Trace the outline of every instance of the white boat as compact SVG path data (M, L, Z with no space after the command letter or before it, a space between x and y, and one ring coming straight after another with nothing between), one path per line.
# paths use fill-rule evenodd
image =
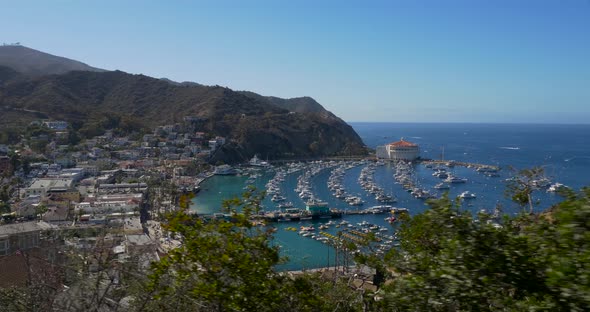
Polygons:
M272 196L271 201L276 202L278 202L286 200L287 199L283 196L275 194L275 195Z
M435 189L450 189L450 186L448 184L444 183L439 183L434 186Z
M359 198L356 199L348 202L350 204L348 205L355 206L360 206L364 204L364 202Z
M462 192L459 196L461 198L465 199L469 199L476 198L476 195L473 193L468 192L470 191L466 191Z
M300 198L304 200L309 199L312 197L312 194L308 192L301 192L299 195Z
M392 196L383 194L380 194L375 197L376 200L382 203L394 203L398 200Z
M348 204L354 206L359 206L364 204L362 203L364 203L360 197L354 196L350 196L345 199L345 200Z
M233 168L229 165L219 165L221 166L216 166L214 171L212 172L216 175L235 175L238 173L236 169Z
M294 207L293 203L291 202L285 202L287 203L282 203L277 206L280 208L290 208Z
M444 182L451 183L466 183L467 181L467 179L457 177L453 176L449 176L448 178L444 180Z
M250 167L251 166L260 167L268 167L270 164L268 162L260 160L257 156L256 154L249 162Z
M569 188L565 185L557 182L553 184L548 187L547 192L557 192L561 190Z
M372 207L366 209L366 210L368 213L377 214L381 213L388 212L393 208L393 206L387 205L380 205L376 206L372 206Z

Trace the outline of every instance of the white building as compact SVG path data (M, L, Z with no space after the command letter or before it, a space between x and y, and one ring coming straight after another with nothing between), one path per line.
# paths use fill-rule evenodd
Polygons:
M138 211L141 207L143 200L143 194L139 193L133 193L129 194L118 194L94 195L88 196L86 201L75 204L74 209L75 213L92 214L99 214L97 215L112 213L122 213Z
M399 141L388 144L384 146L378 146L376 149L376 157L381 159L402 160L412 161L418 158L420 153L419 146L414 143L406 141L403 138Z
M39 195L43 198L45 198L48 191L52 189L71 189L73 184L73 179L53 179L41 178L39 179L35 179L29 187L25 189L25 198L34 195Z
M386 145L382 145L384 146L377 146L376 149L376 158L381 159L389 159L389 156L387 150Z
M68 126L68 123L64 121L46 121L42 123L52 130L61 131L66 130Z
M22 223L17 223L0 226L0 256L10 255L18 251L39 247L41 242L41 237L40 233L43 231L47 231L55 228L55 227L45 222L24 222Z
M213 151L222 146L226 143L226 139L223 137L217 136L215 139L209 140L209 148Z

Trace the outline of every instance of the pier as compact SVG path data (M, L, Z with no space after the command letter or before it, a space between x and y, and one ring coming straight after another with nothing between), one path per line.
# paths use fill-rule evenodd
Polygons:
M501 168L498 166L477 163L461 162L450 160L421 160L418 162L425 164L441 165L448 166L460 166L469 168L473 168L477 169L482 168L489 168L497 171Z
M268 162L274 165L280 165L288 163L306 162L319 161L350 161L371 160L375 160L375 157L372 155L352 155L350 156L334 156L326 157L304 158L281 159L269 160Z
M295 222L311 220L328 219L336 219L341 218L346 215L359 215L382 214L391 214L405 212L409 211L405 208L397 208L395 207L390 210L372 210L368 209L346 210L332 210L329 214L321 215L313 215L302 212L295 213L279 212L267 212L263 214L253 215L251 218L253 222L257 222L262 221L270 223L279 222ZM232 215L229 213L216 213L212 214L201 214L200 216L207 218L220 218L231 219Z
M338 156L315 158L305 158L287 159L283 159L269 160L269 163L276 165L280 165L288 163L320 161L360 161L365 160L374 161L378 161L380 160L388 162L396 162L393 160L383 159L379 159L374 156L376 155L364 155L360 156ZM453 166L459 166L473 168L477 169L480 168L488 168L496 170L496 171L500 170L500 166L485 164L477 163L463 162L451 160L439 160L423 159L419 159L414 162L418 163L438 165Z

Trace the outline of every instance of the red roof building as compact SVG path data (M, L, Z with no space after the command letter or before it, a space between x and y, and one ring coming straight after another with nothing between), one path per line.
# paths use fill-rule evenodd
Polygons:
M402 138L400 141L394 142L389 144L390 146L397 147L415 147L419 146L411 142L406 141Z
M376 154L377 158L396 160L402 160L411 161L417 159L419 156L419 146L414 143L406 141L403 138L399 141L395 142L382 146L377 147Z

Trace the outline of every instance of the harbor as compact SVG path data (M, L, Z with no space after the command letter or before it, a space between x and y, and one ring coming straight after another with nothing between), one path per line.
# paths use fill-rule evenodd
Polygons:
M308 162L296 161L281 163L268 162L263 166L253 166L247 163L236 167L236 175L212 175L201 183L201 191L193 200L192 208L197 214L228 218L221 210L221 201L238 197L247 190L264 191L266 195L260 204L260 212L253 220L259 225L271 228L274 232L273 243L281 247L281 254L289 258L287 263L280 265L279 269L294 270L323 267L333 264L338 243L334 243L334 238L343 239L353 242L363 240L359 233L366 235L368 231L395 237L400 211L415 215L428 209L427 200L448 196L464 209L476 213L483 210L492 213L499 209L504 213L514 214L521 209L504 195L507 180L515 173L501 167L495 157L518 151L514 149L501 149L487 153L493 164L465 160L467 154L450 153L456 160L433 160L435 144L428 144L419 152L423 157L409 161L397 159L377 159L373 157L316 159ZM534 196L547 205L559 201L560 197L553 192L554 180ZM390 238L361 252L384 250L395 247L396 241ZM367 223L372 224L367 228L360 226Z
M379 233L394 237L397 226L395 217L399 211L415 214L427 209L424 197L411 187L421 189L435 198L446 192L453 198L466 191L477 193L477 198L464 203L464 208L477 210L495 206L496 201L490 204L489 197L499 198L489 193L490 189L500 195L503 190L502 177L489 177L477 171L475 167L461 166L445 167L451 175L468 180L463 183L449 183L449 190L438 190L433 187L445 180L431 175L436 172L430 162L417 162L413 163L365 160L297 162L270 168L244 167L240 174L224 176L215 175L201 182L201 192L194 198L192 207L198 214L229 218L221 212L221 200L238 197L251 187L267 193L262 201L260 214L255 216L255 221L275 229L273 243L281 246L282 254L289 258L289 262L279 268L287 270L322 267L334 262L335 249L334 237L351 241L363 239L356 234L372 229L359 227L364 222L369 223ZM397 243L390 236L374 246L374 252L382 253ZM488 189L487 195L482 189Z

